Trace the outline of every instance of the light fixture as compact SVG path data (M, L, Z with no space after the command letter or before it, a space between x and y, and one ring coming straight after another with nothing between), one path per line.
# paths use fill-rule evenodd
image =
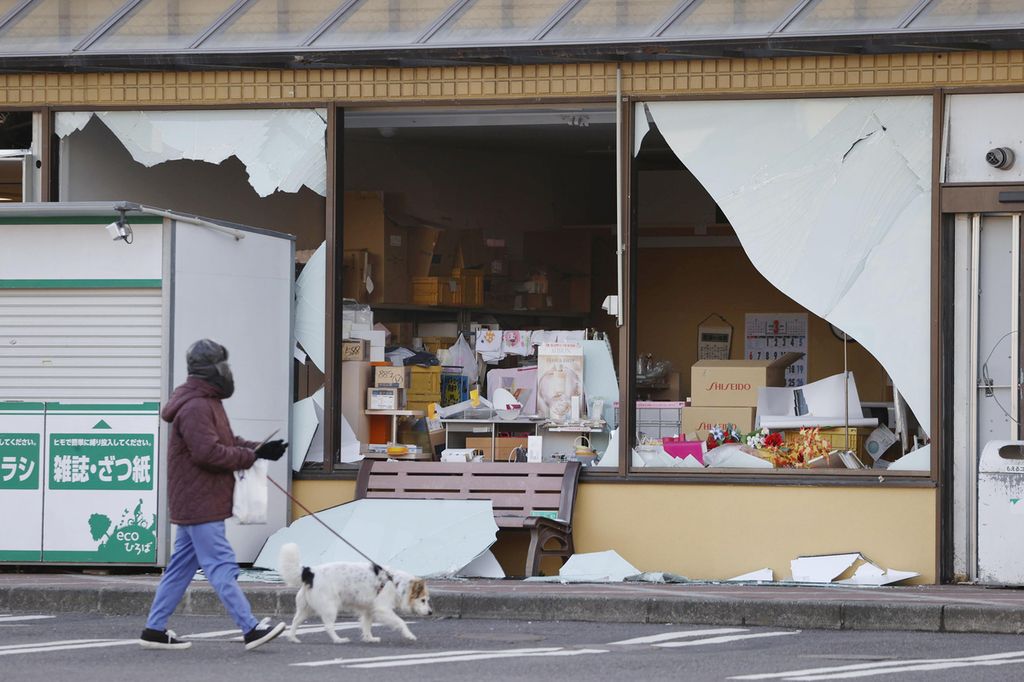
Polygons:
M127 244L133 243L133 231L126 217L126 208L118 207L119 216L117 220L109 224L105 228L114 241L122 240Z

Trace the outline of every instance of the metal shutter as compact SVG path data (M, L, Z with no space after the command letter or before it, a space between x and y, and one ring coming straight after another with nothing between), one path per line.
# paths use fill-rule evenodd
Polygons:
M162 300L160 288L144 289L0 289L0 400L160 400L161 381Z

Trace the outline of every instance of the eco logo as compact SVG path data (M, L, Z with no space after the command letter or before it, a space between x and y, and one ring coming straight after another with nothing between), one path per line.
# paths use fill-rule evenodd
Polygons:
M10 489L33 490L38 489L40 485L39 469L40 465L40 450L41 438L38 433L0 433L0 489Z
M143 502L141 498L133 510L125 509L116 526L107 515L95 513L88 518L89 529L93 540L101 542L96 550L99 559L105 562L128 562L155 561L156 535L156 515L147 520L142 511Z
M50 434L49 451L49 488L55 490L152 490L154 482L154 468L155 438L153 434L59 434Z

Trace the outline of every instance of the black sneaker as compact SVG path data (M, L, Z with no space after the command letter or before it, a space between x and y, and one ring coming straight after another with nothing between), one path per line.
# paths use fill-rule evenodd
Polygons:
M162 631L146 628L143 631L138 641L143 648L165 650L181 650L190 648L192 643L178 639L175 633L169 630Z
M255 649L279 636L286 629L286 625L283 621L273 626L269 626L269 619L265 619L243 636L246 651Z

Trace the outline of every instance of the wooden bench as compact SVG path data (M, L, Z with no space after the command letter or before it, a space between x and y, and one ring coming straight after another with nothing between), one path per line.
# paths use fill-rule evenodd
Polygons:
M541 559L546 556L561 556L563 564L574 552L572 533L572 516L580 469L579 462L559 464L412 462L394 462L364 459L358 474L355 499L372 498L470 500L492 500L495 523L502 530L530 531L526 576L538 575ZM554 513L556 518L534 515L535 512Z

